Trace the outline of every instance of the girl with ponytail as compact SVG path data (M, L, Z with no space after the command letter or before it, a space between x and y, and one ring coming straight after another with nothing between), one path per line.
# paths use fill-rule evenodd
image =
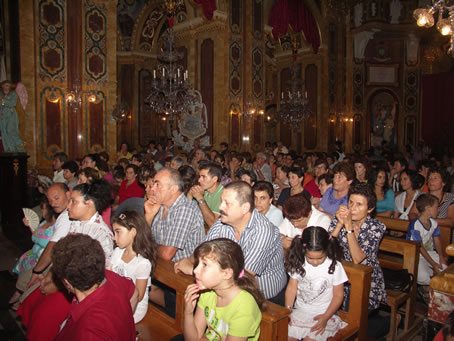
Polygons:
M344 282L349 281L340 261L343 253L336 238L330 236L324 228L311 226L304 230L302 236L294 238L286 256L286 269L290 276L285 295L285 306L292 310L288 332L288 340L325 340L334 335L347 324L335 314L342 303L344 295Z
M209 340L225 340L229 335L239 340L258 340L260 333L261 312L265 307L265 299L258 287L255 278L244 269L244 257L240 245L229 239L221 238L205 242L198 246L194 253L195 265L194 272L196 283L188 286L185 293L184 341L199 340L203 337Z

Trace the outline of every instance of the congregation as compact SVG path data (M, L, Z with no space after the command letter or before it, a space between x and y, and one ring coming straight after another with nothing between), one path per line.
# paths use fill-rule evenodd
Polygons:
M133 340L137 337L134 326L144 318L150 302L162 306L171 317L175 315L176 293L152 277L158 258L174 262L174 271L195 276L195 282L185 293L184 334L174 340L224 339L228 334L240 340L259 340L261 315L267 300L291 309L288 340L325 340L347 325L335 312L347 304L350 291L341 259L373 268L368 307L369 336L383 338L389 331L389 320L378 318L382 303L387 303L384 276L378 260L379 245L387 231L380 217L408 220L408 235L395 236L421 242L417 282L420 302L427 303L430 278L449 266L442 250L439 225L454 226L454 194L451 185L454 174L454 155L429 154L427 147L399 153L388 150L371 150L365 155L345 154L339 140L332 152L309 152L299 155L280 143L266 143L265 150L255 153L231 151L227 143L221 143L219 150L205 150L196 145L190 153L179 152L169 138L166 144L153 141L142 151L132 150L124 142L116 156L103 153L86 155L80 160L69 160L65 153L55 153L53 160L53 179L47 178L33 170L29 172L29 193L42 222L34 230L25 217L24 224L32 230L33 248L20 258L13 270L17 275L16 291L10 300L11 309L16 311L26 329L28 340L81 340L96 336L102 339Z

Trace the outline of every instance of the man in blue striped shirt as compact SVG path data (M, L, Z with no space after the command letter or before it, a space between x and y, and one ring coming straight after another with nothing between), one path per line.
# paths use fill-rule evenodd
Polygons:
M206 241L221 238L226 238L236 241L240 246L244 254L246 270L256 277L260 288L267 299L277 304L284 305L284 297L287 278L284 268L284 260L283 249L279 231L267 218L254 209L254 198L252 189L246 182L238 181L226 185L222 194L220 207L221 219L217 220L210 229L205 239ZM193 262L193 256L175 263L175 270L188 274L192 274Z

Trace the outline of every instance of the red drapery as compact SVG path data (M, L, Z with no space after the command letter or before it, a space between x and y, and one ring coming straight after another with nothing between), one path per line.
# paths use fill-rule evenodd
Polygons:
M433 147L440 147L444 145L451 145L453 140L452 137L454 130L454 98L452 88L454 81L454 72L448 72L439 74L427 75L423 77L423 90L422 113L422 120L421 124L422 130L422 137L427 144Z
M216 1L214 0L194 0L195 3L201 5L202 5L202 9L205 16L208 20L211 20L213 16L213 13L216 9Z
M312 46L314 53L317 53L320 45L320 37L316 21L311 12L306 6L304 1L300 0L277 0L273 8L270 13L269 21L269 25L273 27L273 35L275 39L278 39L280 35L286 34L289 24L295 32L303 32L306 39Z

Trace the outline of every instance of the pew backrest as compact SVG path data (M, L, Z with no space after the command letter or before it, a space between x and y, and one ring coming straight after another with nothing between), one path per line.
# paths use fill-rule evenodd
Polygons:
M386 225L387 230L399 232L407 234L408 230L409 220L404 220L391 218L381 217L376 218ZM451 243L451 239L452 231L454 227L451 226L439 225L440 233L440 240L442 245L442 249L446 257L446 247Z

